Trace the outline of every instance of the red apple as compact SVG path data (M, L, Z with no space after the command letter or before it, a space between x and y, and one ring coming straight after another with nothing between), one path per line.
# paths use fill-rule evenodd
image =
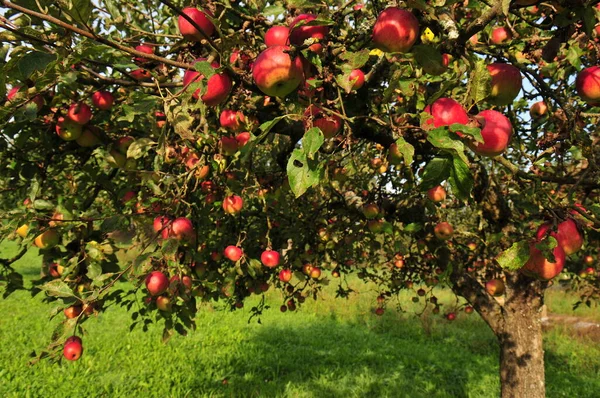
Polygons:
M486 110L479 113L475 118L482 125L481 134L484 142L480 143L473 141L469 143L470 148L476 153L482 156L494 157L501 154L506 150L512 134L512 126L509 119L500 112L493 110Z
M590 104L595 105L600 102L600 66L592 66L582 70L578 74L575 82L578 95L582 98L582 100Z
M238 144L238 148L242 148L243 147L250 141L251 137L250 133L248 132L242 132L238 134L237 134L235 138Z
M289 45L289 28L284 26L274 26L267 30L265 34L264 40L267 47L280 46L285 46Z
M448 240L452 238L453 234L453 227L448 223L446 222L442 222L437 224L434 228L434 233L437 238L441 240Z
M310 271L310 272L309 276L314 279L318 279L321 275L321 269L318 267L314 266Z
M178 18L178 27L180 32L187 40L194 41L200 41L210 36L214 33L215 27L211 21L206 17L208 16L213 17L212 13L207 10L200 10L194 7L187 7L182 10L183 13L190 18L200 27L201 31L200 31L190 23L187 19L180 15Z
M451 56L449 54L445 53L443 53L442 56L442 64L446 69L449 65Z
M160 296L156 298L156 305L159 310L164 312L168 312L171 311L171 307L172 305L171 301L168 297L164 296Z
M62 116L58 118L57 124L55 129L58 136L62 139L66 141L70 141L78 139L82 134L82 125L79 124L69 119L62 117Z
M353 90L357 90L361 88L364 84L365 80L365 76L361 69L353 69L349 76L349 80L353 83L352 88Z
M69 108L67 113L67 117L72 121L81 125L84 125L89 122L92 116L92 112L90 107L86 103L78 102L80 103L72 104Z
M106 91L97 91L92 94L92 102L95 107L102 110L109 110L112 106L114 102L114 97L110 92Z
M73 319L77 317L81 314L82 310L82 306L78 305L74 305L76 306L71 306L65 309L64 308L64 313L67 319Z
M130 76L136 80L141 81L146 81L151 79L152 77L151 73L147 70L145 69L139 68L129 72Z
M430 126L432 123L434 128L445 126L449 126L453 124L465 124L469 123L469 118L466 111L460 103L450 98L440 98L432 104L425 107L424 111L432 115L432 118L428 119L425 124ZM462 136L462 133L457 132L458 136Z
M267 267L271 268L275 267L279 264L280 260L280 256L279 252L272 250L265 250L261 255L261 262Z
M575 253L582 248L584 241L583 236L574 220L569 218L558 224L557 231L552 231L552 223L545 223L539 227L536 233L536 238L539 240L543 239L548 233L557 240L559 246L561 246L567 256Z
M365 217L369 219L373 219L378 217L380 213L380 209L379 208L376 204L372 203L371 203L364 206L362 211Z
M162 239L166 239L170 236L170 232L171 226L170 224L172 219L170 217L164 216L159 216L154 219L153 224L153 230L158 233L159 231L161 234Z
M438 185L438 186L432 188L428 190L427 195L430 200L437 203L438 202L444 201L446 198L446 192L444 188L442 186Z
M20 90L23 87L19 86L15 86L8 92L7 96L7 100L10 102L18 98L24 97L25 95L24 93L21 97L21 95L18 95ZM44 106L45 102L44 98L40 95L39 94L34 96L31 100L31 102L35 103L37 107L38 112L40 111L43 106ZM25 97L21 99L25 100Z
M154 47L148 45L142 44L135 47L135 50L148 54L154 54ZM138 63L139 64L143 64L148 62L150 61L146 58L142 57L134 57L134 62Z
M386 52L397 52L404 53L409 51L417 39L419 32L419 23L417 19L411 12L395 7L389 7L380 13L374 26L372 37L373 44L378 48Z
M243 112L239 111L235 111L226 109L221 112L219 119L220 125L224 128L234 132L238 132L244 129L245 122L245 118Z
M243 253L242 249L236 246L230 245L225 248L224 252L224 256L231 261L236 262L242 258L243 254Z
M512 39L512 31L507 27L497 27L492 30L491 37L491 42L496 45L498 45L506 42Z
M81 356L83 352L82 341L80 337L73 336L68 338L65 342L63 349L63 354L64 358L70 361L74 361L78 360Z
M289 269L282 269L279 274L279 278L282 282L287 283L292 279L292 275L293 275L292 271Z
M176 239L181 240L193 240L195 236L195 231L192 222L188 218L184 217L179 217L172 221L170 228L170 232Z
M304 122L305 130L311 127L318 127L322 132L325 138L332 138L342 129L342 121L338 116L333 114L329 115L325 114L320 108L315 105L311 105L304 111Z
M486 291L491 295L495 297L499 297L503 295L505 291L505 286L504 282L500 279L492 279L488 281L487 281L485 285Z
M522 85L522 77L519 69L509 64L494 63L487 66L487 68L491 76L491 93L488 99L489 102L496 105L506 105L511 104L520 92Z
M452 321L456 319L456 314L453 312L451 312L446 315L446 319L449 321Z
M231 137L223 136L219 141L219 146L221 147L221 151L224 155L231 156L236 155L234 154L238 152L239 146L238 142L235 137Z
M474 308L473 307L468 305L464 307L464 312L468 314L470 314L474 312Z
M306 39L312 38L317 39L320 41L324 40L327 35L329 30L328 26L315 26L301 25L300 22L308 23L318 18L312 14L300 14L294 19L290 25L289 42L295 45L302 45ZM322 44L318 43L315 43L308 48L312 51L318 53L322 52Z
M535 247L535 243L530 243L530 257L522 269L525 274L535 278L547 281L559 275L564 267L565 261L565 252L559 244L553 249L553 253L555 262L551 262L547 259L546 259L541 251Z
M265 49L257 58L252 69L252 73L254 81L260 90L268 96L285 97L297 88L304 78L302 59L298 56L292 59L286 51L292 50L287 46L275 46Z
M546 113L548 108L544 101L540 101L533 104L530 109L530 116L533 118L538 118L542 116Z
M215 106L220 104L226 100L232 88L232 80L226 72L213 74L208 80L208 82L204 82L206 90L200 99L208 106ZM204 80L204 76L194 70L188 70L184 73L183 82L184 88L194 82ZM198 99L200 95L200 88L193 93L193 98ZM218 69L221 66L216 62L212 62L211 65L214 69ZM196 62L206 61L206 58L197 58Z
M58 278L62 275L64 271L64 267L60 265L57 263L53 263L49 265L49 275L53 277L54 278Z
M159 271L154 271L147 275L145 280L145 284L148 291L152 296L156 296L160 295L166 291L169 285L169 281L166 275Z
M243 200L240 196L234 195L227 197L223 200L223 202L222 206L225 212L225 213L234 215L239 213L243 207Z

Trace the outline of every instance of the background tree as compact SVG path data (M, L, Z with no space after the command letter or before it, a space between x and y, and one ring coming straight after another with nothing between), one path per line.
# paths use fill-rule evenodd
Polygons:
M362 280L375 282L381 292L376 313L381 315L390 299L403 289L413 289L436 312L453 321L459 308L442 309L432 288L445 285L467 300L466 312L476 310L496 334L500 347L502 396L544 397L544 368L540 317L546 287L561 280L580 291L581 302L591 306L600 288L594 264L600 225L597 108L600 98L596 1L453 1L382 3L281 1L237 3L90 1L4 1L0 23L3 44L0 95L7 99L0 111L2 126L0 162L3 219L1 236L21 240L21 255L3 262L0 270L5 296L25 286L11 264L35 244L44 254L41 278L31 289L63 304L65 320L51 335L52 342L39 356L78 360L85 344L79 336L90 315L116 303L133 310L135 301L146 305L135 313L133 326L164 323L164 339L193 327L198 301L226 300L235 309L250 295L275 287L286 294L281 310L295 310L308 297L317 297L322 287L339 277L338 296L350 293L344 277L353 272ZM123 277L138 282L133 292L117 289L114 284Z

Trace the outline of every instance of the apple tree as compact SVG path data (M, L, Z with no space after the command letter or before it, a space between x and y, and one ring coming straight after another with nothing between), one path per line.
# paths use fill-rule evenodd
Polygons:
M545 289L560 282L579 292L579 304L592 305L600 293L597 264L600 221L599 121L600 117L599 16L596 0L496 0L371 2L291 0L231 2L93 0L1 0L0 147L1 237L18 241L22 249L17 257L0 261L0 286L5 297L17 289L28 289L59 305L52 315L65 318L38 357L75 360L82 356L84 325L110 305L121 305L132 313L132 328L158 323L164 327L164 338L193 329L199 302L221 301L240 309L246 297L279 288L285 297L280 311L295 311L308 298L317 298L324 284L336 282L341 299L350 293L344 277L350 274L379 286L377 316L401 290L415 291L415 298L451 322L459 310L478 313L499 339L502 397L541 397L545 395L541 318ZM13 263L32 248L43 254L40 278L27 287ZM434 288L446 286L468 302L463 307L445 308L437 301ZM265 309L264 301L252 310L257 317Z

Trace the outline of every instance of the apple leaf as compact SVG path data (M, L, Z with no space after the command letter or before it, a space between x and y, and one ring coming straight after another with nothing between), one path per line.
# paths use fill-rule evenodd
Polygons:
M459 157L454 156L453 159L452 167L450 171L450 175L448 180L452 188L452 191L458 200L468 200L474 184L474 180L468 165Z
M87 24L90 18L93 9L93 5L91 0L62 0L58 2L60 5L60 9L66 13L70 18L72 20L82 27L87 28Z
M402 154L405 166L409 166L413 161L414 153L415 151L413 146L409 143L405 141L403 137L399 137L395 142L397 146L399 152Z
M423 228L423 224L419 223L410 223L405 226L404 225L403 231L406 232L411 233L415 233L421 231Z
M468 135L474 138L476 142L482 143L484 142L483 138L481 134L481 129L476 127L470 127L462 124L456 123L453 124L449 126L451 132L459 132L465 135Z
M209 79L211 77L216 74L215 70L208 61L200 61L200 62L196 62L194 65L194 69L202 75L205 79Z
M127 151L127 158L131 158L136 159L143 157L153 145L157 144L149 138L141 138L134 141L129 147Z
M33 205L34 209L39 210L49 210L54 209L55 205L49 201L40 199L36 199L33 203Z
M90 262L90 263L87 268L88 271L86 275L89 279L93 280L102 274L102 269L101 265L95 262Z
M452 166L452 163L451 159L444 157L436 157L429 162L426 166L424 170L423 177L420 186L421 190L425 191L430 189L438 185L445 180L450 176L450 170Z
M427 45L417 45L412 47L412 52L416 61L423 69L426 73L437 76L443 73L446 69L443 64L442 54L435 48L431 46Z
M508 249L499 254L496 258L496 260L501 267L508 270L512 271L516 271L522 268L529 259L529 243L526 241L520 241L515 243Z
M486 61L480 60L476 62L475 67L472 71L467 86L467 108L468 108L482 101L491 94L491 76L487 68Z
M502 0L502 11L505 16L508 16L510 7L512 0Z
M343 74L339 74L335 76L335 79L337 83L347 94L351 92L353 87L354 81L350 79L350 72L352 71L349 71Z
M555 262L554 254L553 251L556 247L558 243L556 239L549 235L546 238L535 244L536 248L541 251L544 256L547 260L551 262Z
M343 60L347 62L346 64L342 65L342 70L349 70L349 71L363 67L368 61L369 57L369 49L364 49L358 52L353 52L347 51L342 53L339 57Z
M66 283L59 279L57 279L46 283L40 287L42 291L46 292L47 295L54 297L59 297L64 298L75 297L75 296L72 290Z
M50 63L56 60L56 55L38 51L30 51L21 57L16 59L15 58L16 66L16 71L21 80L27 80L36 72L45 70Z
M315 155L324 142L324 136L321 130L316 127L314 127L306 131L302 140L302 146L305 153L308 159L313 159Z
M290 158L287 165L287 172L290 188L297 198L307 191L307 189L316 185L319 183L323 175L324 170L323 165L319 163L316 159L308 159L304 149L295 149Z
M582 51L577 49L576 46L570 46L568 52L567 50L566 58L573 67L578 70L581 69L581 57L583 56Z
M465 148L463 143L457 135L450 132L446 125L427 132L427 140L435 147L446 151L450 153L454 156L459 156L466 164L470 164L464 152Z

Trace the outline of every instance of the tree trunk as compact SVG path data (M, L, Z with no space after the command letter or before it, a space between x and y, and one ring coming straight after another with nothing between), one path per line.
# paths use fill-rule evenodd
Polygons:
M542 345L541 308L533 303L537 300L524 300L515 297L506 303L501 330L494 331L500 344L500 366L501 394L502 398L541 398L545 397L544 351Z

